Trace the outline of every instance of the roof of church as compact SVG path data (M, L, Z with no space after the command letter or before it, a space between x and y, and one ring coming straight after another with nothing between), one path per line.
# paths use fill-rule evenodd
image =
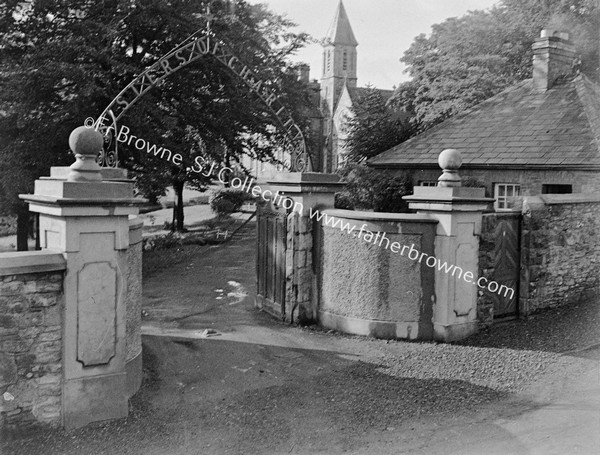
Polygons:
M334 19L324 40L333 44L339 44L357 46L358 44L351 27L349 19L342 1L340 0Z
M456 115L387 151L369 160L369 164L378 167L437 167L438 154L444 149L453 148L460 150L464 167L529 168L547 168L566 167L587 169L600 168L600 87L582 74L570 80L543 92L533 90L531 79L523 81L460 114Z
M358 98L367 94L372 90L377 90L382 98L386 101L393 95L394 91L392 90L379 89L375 88L363 87L351 87L347 86L350 97L353 103L357 102Z

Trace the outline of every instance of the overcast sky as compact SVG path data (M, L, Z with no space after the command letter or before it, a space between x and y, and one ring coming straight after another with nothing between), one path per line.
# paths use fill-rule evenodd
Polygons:
M363 86L369 83L378 88L389 89L408 78L399 59L408 48L416 36L422 33L430 34L431 25L442 22L448 17L460 17L470 10L487 9L499 0L343 0L358 43L358 85ZM319 39L324 37L333 19L339 0L247 0L251 3L263 3L268 5L270 9L280 14L284 14L298 24L298 31L304 31ZM320 77L322 69L322 53L320 44L310 44L293 60L308 62L311 67L311 79Z

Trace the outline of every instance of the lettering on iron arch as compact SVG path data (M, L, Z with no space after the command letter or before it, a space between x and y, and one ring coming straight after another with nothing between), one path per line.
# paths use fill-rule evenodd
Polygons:
M304 135L274 91L270 82L262 80L230 50L224 42L208 35L203 35L178 47L160 59L138 76L124 89L117 96L103 112L98 121L101 126L108 115L113 118L113 126L108 131L112 128L117 131L116 123L124 114L133 105L149 90L170 75L198 59L207 55L211 55L238 76L261 100L270 110L274 116L282 126L286 139L283 147L290 154L291 162L288 168L293 171L300 171L307 170L310 166L310 159L306 149ZM106 150L102 156L116 156L116 151L112 152ZM108 161L104 160L102 164L106 166ZM117 165L116 159L110 161Z

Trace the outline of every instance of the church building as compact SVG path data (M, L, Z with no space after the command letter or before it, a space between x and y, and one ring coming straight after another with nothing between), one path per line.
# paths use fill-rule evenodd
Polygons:
M325 172L334 172L345 162L345 141L347 137L346 124L348 119L352 114L352 107L367 89L357 87L357 52L358 42L353 31L342 0L340 0L332 23L323 42L323 67L320 88L320 108L323 118L323 132L324 136L321 156L320 171ZM385 101L393 95L393 90L378 90Z
M342 0L340 0L330 27L322 43L323 49L322 70L320 82L316 80L309 81L310 67L305 64L298 65L298 76L307 86L311 93L314 106L313 112L309 113L311 134L314 139L309 146L312 159L312 171L318 172L334 173L344 162L345 141L347 136L346 127L347 120L352 114L352 107L368 89L357 87L357 52L358 42L353 31ZM244 164L257 179L267 179L284 170L284 166L247 160ZM393 95L393 90L378 90L385 101ZM285 162L287 158L281 150L275 157L280 162Z

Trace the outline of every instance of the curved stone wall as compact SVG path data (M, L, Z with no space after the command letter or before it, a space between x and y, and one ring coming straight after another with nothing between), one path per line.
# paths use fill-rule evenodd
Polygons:
M129 221L129 246L127 254L128 266L128 283L126 307L126 360L127 382L127 392L130 397L138 390L141 385L142 377L142 357L141 324L142 280L142 233L143 221L136 217L132 217Z
M339 210L327 210L321 222L320 247L321 280L319 306L319 321L322 326L344 332L381 338L431 339L434 292L434 269L408 257L410 249L434 256L434 240L437 221L428 215L376 213ZM346 232L355 225L352 235ZM334 228L332 219L339 221ZM349 226L344 230L340 229L343 224ZM326 225L327 216L330 221Z

